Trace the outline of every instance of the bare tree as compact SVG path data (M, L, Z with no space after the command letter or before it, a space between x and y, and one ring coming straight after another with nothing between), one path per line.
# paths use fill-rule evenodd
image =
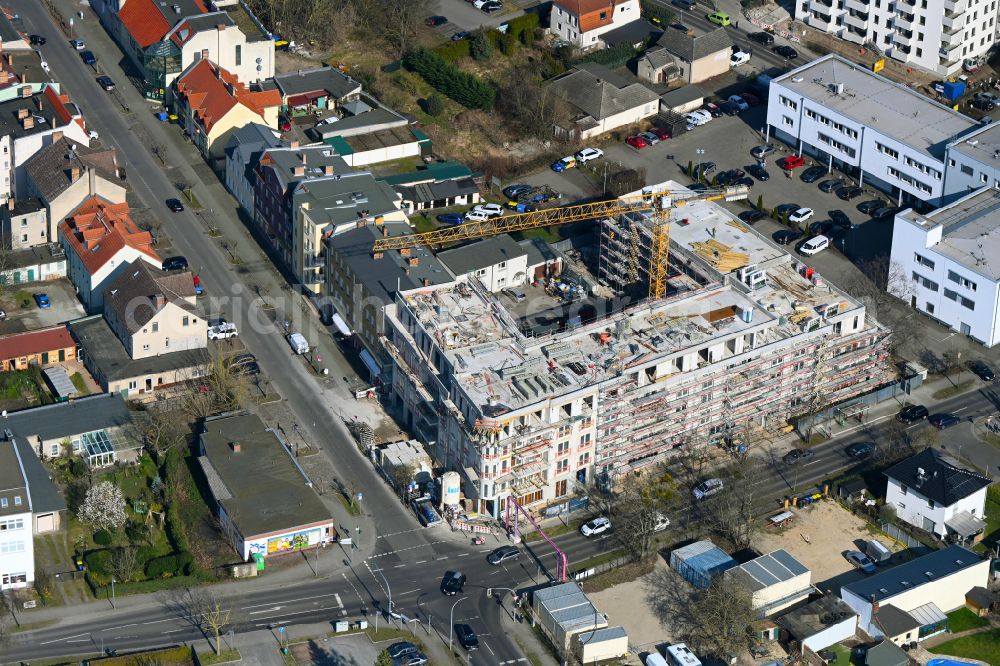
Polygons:
M403 463L392 467L391 474L391 480L401 498L405 500L406 498L408 486L413 479L416 471L415 465Z
M664 469L659 469L645 476L631 475L621 484L613 505L612 512L615 528L615 535L625 550L635 559L643 559L652 552L656 532L664 528L669 516L677 507L677 501L680 495L674 480Z
M196 618L202 630L208 632L214 636L214 650L217 655L221 653L221 642L220 637L223 630L229 626L232 609L229 605L213 593L205 590L188 590L192 613Z
M186 443L185 432L173 413L156 409L133 413L133 426L131 435L157 460L161 460L169 451Z
M182 409L190 418L198 419L220 413L241 410L251 405L251 389L249 377L230 363L228 358L222 355L214 355L208 364L200 369L199 376L193 377L189 383L190 389L181 396Z
M381 7L380 18L380 33L394 49L397 56L402 56L409 50L414 41L421 19L429 13L429 0L382 0L378 3Z
M882 319L887 309L901 300L906 303L914 292L913 283L906 274L905 269L897 262L892 262L887 255L881 255L872 259L862 261L857 264L858 271L843 283L844 289L850 294L862 302L876 319Z
M542 77L539 68L541 63L533 63L517 67L505 80L497 96L498 110L511 119L524 134L539 138L552 138L555 125L561 125L570 119L571 113L570 108L564 99L552 92L551 87L541 85Z
M756 538L759 528L753 506L756 495L756 486L755 481L761 477L760 463L754 458L748 458L739 465L732 467L729 474L724 477L726 492L704 501L704 516L715 533L731 542L734 548L738 550L750 548Z
M112 572L116 579L122 582L128 582L133 578L138 567L139 561L139 552L137 548L129 546L116 549L111 555L109 564Z

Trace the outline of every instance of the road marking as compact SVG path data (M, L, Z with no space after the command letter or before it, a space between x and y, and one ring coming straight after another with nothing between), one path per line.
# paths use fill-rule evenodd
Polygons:
M406 564L397 564L399 565L394 565L393 569L394 568L402 568L406 566Z
M953 412L960 412L968 408L966 407L961 407L961 408L953 410Z
M88 631L87 633L83 633L62 638L55 639L48 641L39 643L39 645L45 645L49 644L68 640L72 638L77 638L85 636L89 636L90 634Z
M173 629L175 630L170 630L162 632L160 633L164 634L168 634L177 633L185 630L183 629Z
M171 621L175 619L176 618L168 618L166 619L157 620L153 621L148 621L141 624L146 625L147 625L165 622Z
M495 657L495 653L492 649L487 642L483 641L482 640L482 644L490 651L491 655L494 655Z
M257 614L274 612L280 610L286 606L278 605L266 609L255 611L253 611L247 614L251 616Z
M92 640L89 638L85 638L81 639L76 639L68 640L65 642L70 643L89 642Z
M469 553L465 552L467 553L460 553L459 552L458 557L464 557L469 555Z
M340 593L334 593L335 598L338 606L340 608L344 608L344 605L339 594Z
M337 596L336 593L327 593L329 594L316 595L314 596L298 598L287 601L286 603L307 601L317 599L333 596ZM274 607L274 602L269 603L255 604L242 607L241 610L247 610L253 608L258 608L264 606Z
M421 561L416 561L415 564L422 564L427 562L427 560L419 560Z

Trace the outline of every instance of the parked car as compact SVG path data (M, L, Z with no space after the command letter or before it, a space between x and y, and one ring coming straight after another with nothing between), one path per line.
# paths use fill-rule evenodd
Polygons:
M51 306L50 300L47 294L38 292L33 294L34 299L38 308L43 309L49 309Z
M279 132L287 132L291 131L292 127L292 123L290 119L284 116L279 116Z
M991 102L995 105L1000 105L1000 95L990 92L984 91L975 93L974 99L982 99Z
M454 625L455 635L459 643L468 651L477 650L479 645L478 637L470 625L462 623Z
M747 35L748 39L766 46L770 45L774 43L774 36L767 32L755 32Z
M453 596L463 591L467 578L465 574L457 571L447 571L442 580L440 588L442 593L448 596Z
M939 429L944 429L961 422L961 417L956 414L950 413L939 413L937 414L933 414L928 417L928 422L935 427Z
M801 181L807 183L812 183L817 181L827 173L827 168L820 166L813 166L804 170L800 176Z
M417 653L419 651L416 645L407 641L402 641L390 645L386 650L390 658L395 659L399 659L408 655Z
M425 25L432 27L437 27L443 25L449 21L445 16L438 15L434 15L425 19Z
M730 185L737 186L745 186L748 188L752 188L755 184L756 181L752 178L748 176L744 176L733 181Z
M809 233L812 235L828 235L834 227L834 223L829 220L820 220L809 225Z
M738 106L741 112L749 109L750 105L739 95L734 95L729 96L728 101Z
M651 146L656 145L661 141L656 135L648 131L637 134L646 140L647 144Z
M724 489L724 484L722 480L717 478L709 478L696 485L692 492L695 499L699 501L714 495L720 492Z
M902 209L895 206L887 205L879 208L872 212L872 218L876 220L884 220L893 218Z
M627 138L626 143L634 148L641 150L649 145L645 138L640 135L635 135Z
M670 128L657 127L653 127L648 131L658 137L662 141L672 138L672 134Z
M86 49L86 45L84 41L80 39L71 39L69 43L73 49L77 51L81 51Z
M997 107L996 103L987 99L975 98L968 102L969 106L975 109L986 112L991 111Z
M47 43L47 39L43 36L35 34L31 34L33 35L29 35L29 41L30 45L34 46L39 45L43 45Z
M854 226L847 214L838 209L830 210L828 214L832 222L838 227L845 229L853 229Z
M671 23L669 27L684 33L690 32L690 29L685 25L681 23L675 22L676 23Z
M902 409L897 415L897 420L905 424L911 424L921 420L928 416L928 411L926 407L922 405L912 405Z
M996 376L993 368L982 360L975 360L970 363L969 366L970 371L972 372L983 381L992 382Z
M802 207L796 203L784 203L786 204L781 204L775 207L775 212L779 217L784 215L788 215Z
M757 159L761 159L773 153L777 150L777 147L773 144L768 143L754 147L751 151L752 156Z
M461 41L468 38L472 34L466 31L458 31L451 35L451 41Z
M858 186L845 186L836 190L836 196L842 200L848 201L859 196L863 193L863 189Z
M815 455L814 450L794 448L784 455L782 459L787 465L794 465L814 457Z
M805 165L805 159L800 156L794 155L790 155L777 160L777 165L781 168L790 171Z
M883 201L878 199L865 201L857 205L857 210L862 213L868 215L869 215L886 204Z
M812 256L828 248L830 244L830 239L824 235L817 235L802 243L796 250L803 256Z
M731 54L730 67L738 67L751 61L751 53L739 50Z
M492 216L481 210L470 210L464 214L464 222L484 222L489 220Z
M759 97L752 91L747 90L739 94L751 107L755 107L760 105L761 101Z
M764 167L757 165L752 165L747 167L747 172L759 181L764 182L769 181L769 174Z
M506 545L498 548L491 552L487 557L488 563L495 566L517 559L520 555L520 551L516 546Z
M514 288L503 288L503 293L516 303L520 303L526 300L526 294L522 291L518 289Z
M502 190L504 196L510 199L514 199L523 194L530 192L534 187L530 185L521 183L517 183L508 186Z
M803 207L796 210L790 214L788 220L793 223L799 224L808 220L814 215L813 209L807 207Z
M694 167L694 173L704 175L708 174L712 172L716 169L716 164L710 161L698 163Z
M571 155L563 158L557 161L551 165L551 169L556 172L559 173L571 168L577 166L575 157Z
M189 264L187 260L184 256L171 256L163 259L161 266L163 271L187 270Z
M417 652L406 656L396 661L399 666L424 666L429 663L427 656L421 652Z
M722 111L727 115L731 116L736 115L740 112L739 106L727 100L722 102L719 106Z
M595 148L584 148L574 155L578 163L584 164L590 161L603 158L604 154L602 150Z
M706 15L708 21L717 25L725 27L731 25L731 17L726 13L717 11Z
M818 187L821 191L825 193L829 193L833 192L844 185L840 181L835 179L828 179L830 180L825 180L819 183Z
M844 551L844 556L851 564L854 568L860 570L866 574L874 574L876 571L876 566L873 561L864 554L858 551L852 550Z
M583 524L580 528L581 534L586 537L596 536L611 530L612 526L611 521L607 518L602 516L593 519Z
M500 204L494 203L488 203L484 204L478 204L471 210L481 212L491 217L500 216L504 214L504 209Z
M776 232L772 235L772 239L779 245L787 245L797 240L802 237L802 233L794 230L784 229Z
M501 10L503 8L503 4L495 0L490 1L485 3L481 8L484 13L491 14Z
M209 328L207 334L209 340L217 340L233 338L238 336L237 326L232 323L222 323L221 325L215 326Z
M100 87L109 92L115 90L116 86L113 80L109 76L103 75L96 78L96 81Z
M875 442L856 442L849 445L845 448L845 454L849 457L855 459L862 459L872 455L877 449Z
M780 45L772 48L772 51L782 57L788 59L794 59L798 58L798 52L793 48L789 46L785 45Z
M732 184L737 180L745 176L745 172L739 169L732 169L720 173L716 178L716 181L719 186L726 186Z
M701 109L709 113L714 118L720 117L725 114L722 109L717 105L711 102L707 102L702 105Z
M451 225L458 225L463 223L464 219L463 214L451 212L453 213L446 213L438 214L436 218L440 223Z
M86 50L80 53L81 58L84 64L91 66L95 65L97 61L96 57L92 51Z
M755 210L745 211L739 214L739 219L744 222L751 225L768 216L763 211L754 209Z
M179 199L175 198L168 198L165 203L170 211L175 212L181 212L185 210L183 203Z

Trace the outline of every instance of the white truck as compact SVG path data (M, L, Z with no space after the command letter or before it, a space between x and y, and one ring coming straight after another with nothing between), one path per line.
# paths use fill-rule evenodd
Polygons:
M297 354L305 354L309 352L310 348L308 342L302 334L293 332L288 335L287 339L292 350Z

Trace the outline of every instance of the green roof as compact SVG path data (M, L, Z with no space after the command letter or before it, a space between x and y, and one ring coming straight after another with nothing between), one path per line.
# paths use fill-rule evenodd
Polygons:
M354 151L343 137L335 136L325 140L325 142L333 148L338 155L344 156L353 154Z
M456 162L447 161L431 163L415 171L389 175L379 179L393 186L404 185L432 180L443 181L473 176L472 172L466 165Z
M418 142L422 142L431 143L431 140L429 136L421 130L414 128L410 128L411 132L418 141Z

